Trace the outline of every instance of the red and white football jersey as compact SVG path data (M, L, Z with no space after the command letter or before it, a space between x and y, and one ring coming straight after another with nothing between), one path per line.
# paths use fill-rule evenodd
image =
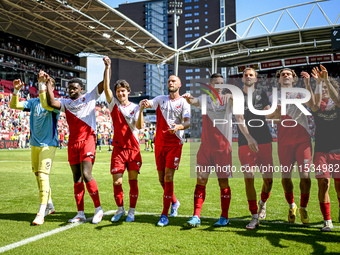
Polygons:
M93 89L93 90L74 100L70 99L60 99L61 107L61 111L65 112L68 125L69 125L69 144L73 144L88 139L91 135L95 135L96 127L96 116L95 109L96 101L100 96L99 92L97 87Z
M139 131L136 127L136 123L138 119L139 115L139 105L135 104L131 102L125 106L121 105L117 99L114 97L109 105L109 107L111 114L113 124L114 132L114 136L112 146L118 146L124 148L129 148L135 150L140 150L138 139L138 135Z
M176 124L183 124L185 118L190 118L190 106L184 98L180 97L176 99L172 100L169 95L163 95L161 96L156 96L153 100L149 100L151 107L156 109L157 123L156 135L155 140L155 145L162 146L181 146L183 143L183 138L184 130L178 130L174 135L168 131Z
M224 150L231 151L232 139L232 105L230 99L227 104L221 105L218 99L215 103L211 97L207 97L207 104L206 115L202 115L202 124L201 145L206 149L212 151L217 151ZM200 107L202 103L202 95L198 99ZM214 128L214 126L214 120L221 120L216 123ZM217 124L222 123L224 124Z
M278 132L277 134L278 138L278 142L282 145L286 145L297 144L311 141L308 125L308 120L307 116L303 113L301 111L296 105L292 104L287 104L286 115L282 115L281 118L280 123L277 124L277 128ZM287 99L302 98L305 96L300 93L287 93ZM281 94L279 91L278 95L278 99L281 99ZM294 126L297 122L297 124L294 128ZM294 120L296 121L289 121ZM284 125L283 127L282 122Z

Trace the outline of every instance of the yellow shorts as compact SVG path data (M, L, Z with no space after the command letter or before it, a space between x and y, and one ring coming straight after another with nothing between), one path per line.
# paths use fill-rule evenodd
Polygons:
M56 149L58 147L51 146L39 147L35 146L31 146L31 152L32 170L34 173L39 172L46 173L44 174L49 174L51 169L52 163L55 155Z

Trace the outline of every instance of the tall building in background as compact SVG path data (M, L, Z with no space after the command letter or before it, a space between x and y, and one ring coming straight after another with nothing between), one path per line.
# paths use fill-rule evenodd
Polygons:
M167 4L167 0L162 0L160 1L151 1L145 3L145 28L160 40L166 44L168 44L168 27ZM163 91L167 91L166 87L163 85L167 83L168 69L168 65L164 65L146 64L146 87L145 94L154 97L165 93Z
M194 40L219 28L235 22L236 20L235 0L175 0L182 3L182 13L179 20L179 25L177 29L177 44L178 48L190 43ZM116 59L112 61L112 84L118 79L126 79L130 84L134 93L130 95L142 95L152 97L163 94L168 94L167 85L166 85L169 75L173 74L173 65L157 65ZM119 5L118 10L137 23L146 29L160 40L174 48L174 34L173 15L168 15L169 3L174 1L168 0L153 0ZM207 78L211 75L211 69L207 68L191 67L180 66L178 74L182 81L182 86L179 94L187 92L195 85L195 80ZM226 40L234 39L234 34L227 34ZM218 69L225 75L225 70Z

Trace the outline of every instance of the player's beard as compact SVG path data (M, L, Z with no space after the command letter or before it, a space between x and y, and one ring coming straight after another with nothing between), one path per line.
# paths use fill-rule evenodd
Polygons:
M249 82L247 82L247 81L243 84L247 87L251 87L256 83L251 81Z
M289 79L284 79L282 82L282 86L285 87L293 87L292 81Z
M178 91L179 88L168 88L168 92L170 93L174 93Z

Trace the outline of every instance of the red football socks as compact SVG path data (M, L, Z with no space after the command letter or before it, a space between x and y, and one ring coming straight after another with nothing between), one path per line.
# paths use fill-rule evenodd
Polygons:
M93 178L90 182L86 183L86 186L89 193L94 203L95 208L99 207L101 204L100 202L98 188L97 183Z
M308 202L309 200L310 194L302 194L301 192L300 207L305 207L303 208L307 207Z
M123 192L122 185L113 185L114 189L114 196L116 203L118 207L122 207L123 205L123 195L124 197Z
M194 215L198 215L196 216L200 217L200 215L203 203L204 203L206 192L206 186L196 185L194 196Z
M163 199L163 210L162 215L168 216L168 212L171 204L173 191L173 182L165 182L164 192Z
M324 218L324 220L329 220L331 219L330 214L330 203L320 203L320 208Z
M80 183L74 183L74 194L77 206L77 210L80 211L84 211L84 194L85 190L84 183L82 182Z
M249 210L251 213L252 214L257 214L258 212L257 200L248 200Z
M268 193L264 193L262 190L261 195L261 200L263 203L267 203L266 202L268 199L270 195L270 193L266 194Z
M130 190L130 208L135 208L136 206L137 201L139 192L138 187L138 181L136 180L129 180Z
M225 189L221 189L221 206L222 212L221 216L227 219L228 219L228 212L230 203L231 195L231 191L230 187L229 187Z
M285 197L287 202L289 203L287 204L293 204L294 202L294 197L293 192L289 193L285 193Z

